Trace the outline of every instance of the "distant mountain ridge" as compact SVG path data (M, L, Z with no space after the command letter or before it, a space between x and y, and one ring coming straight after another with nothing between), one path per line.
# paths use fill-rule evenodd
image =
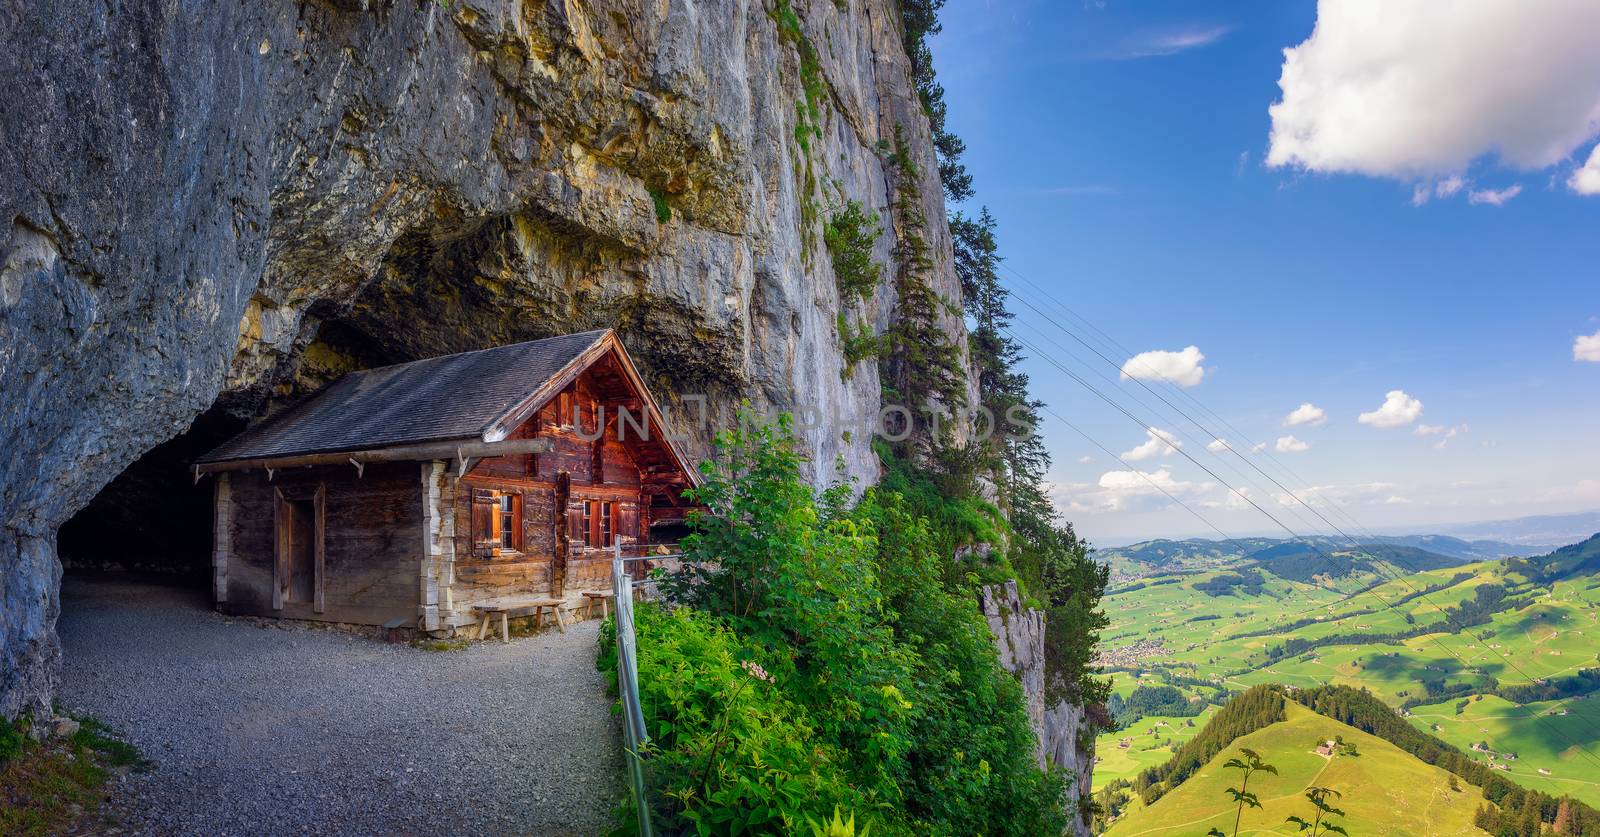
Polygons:
M1525 556L1537 550L1507 542L1485 539L1471 541L1448 535L1425 534L1417 535L1380 536L1364 539L1357 546L1342 538L1327 536L1296 538L1253 537L1222 540L1195 538L1179 540L1158 539L1125 546L1099 549L1097 553L1105 560L1117 558L1144 566L1154 571L1172 572L1203 567L1214 568L1258 561L1266 563L1305 553L1310 559L1322 560L1316 553L1367 551L1373 557L1416 570L1501 558ZM1450 560L1441 562L1439 556Z
M1515 544L1526 555L1581 541L1600 530L1600 510L1576 513L1533 516L1470 524L1430 526L1430 530L1466 539L1485 539Z

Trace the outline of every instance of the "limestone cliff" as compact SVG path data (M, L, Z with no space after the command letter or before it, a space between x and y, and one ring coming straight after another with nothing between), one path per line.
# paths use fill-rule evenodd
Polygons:
M862 363L847 381L836 319L842 307L820 231L829 211L853 199L890 218L888 144L900 128L919 171L937 293L959 299L929 127L909 78L894 0L264 0L245 2L70 1L0 5L0 298L0 717L48 709L57 657L57 530L119 475L145 503L137 513L150 529L192 531L179 497L184 455L348 369L600 326L615 326L665 401L704 394L712 410L699 443L746 398L757 407L809 413L805 435L821 482L841 459L850 475L868 483L878 475L868 432L881 404L877 369ZM883 288L853 315L883 328L896 303ZM893 260L893 232L876 242L878 261Z
M1002 665L1019 677L1027 703L1028 714L1040 744L1037 754L1040 766L1058 765L1072 776L1068 792L1068 810L1075 815L1071 823L1074 834L1089 837L1088 823L1078 815L1092 785L1093 753L1091 724L1085 708L1059 699L1051 699L1047 683L1051 675L1046 666L1045 614L1037 609L1027 607L1021 598L1018 585L1014 581L983 588L980 594L980 606L997 644ZM1090 737L1090 741L1080 741L1080 737Z
M0 713L44 705L55 657L56 529L127 465L213 405L242 417L258 415L271 401L354 367L603 325L614 326L664 391L709 394L715 421L746 397L757 406L814 410L819 420L807 436L821 470L841 456L855 477L875 477L866 422L878 409L879 382L869 363L844 382L835 318L840 306L819 232L827 208L853 198L881 211L890 200L880 145L901 125L924 173L937 170L889 0L797 2L794 9L825 80L815 137L797 141L804 91L797 40L779 33L774 6L734 0L334 0L266 2L7 4L0 14L0 64L9 83L0 132L0 499ZM921 188L934 229L940 291L956 296L938 182L931 178ZM864 314L883 324L894 303L878 298Z

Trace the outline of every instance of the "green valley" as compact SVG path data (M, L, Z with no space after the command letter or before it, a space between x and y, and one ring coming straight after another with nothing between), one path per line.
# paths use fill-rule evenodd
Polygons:
M1112 678L1111 714L1118 727L1098 736L1095 787L1102 807L1121 814L1106 833L1203 833L1215 823L1198 815L1227 805L1219 755L1145 811L1139 797L1157 769L1197 738L1231 696L1269 683L1294 690L1337 685L1368 692L1407 726L1497 777L1527 789L1600 807L1600 697L1600 644L1600 536L1543 555L1470 561L1400 543L1336 550L1320 542L1314 550L1256 540L1227 542L1251 548L1245 553L1160 544L1167 572L1143 559L1153 554L1145 545L1124 549L1109 563L1123 572L1123 583L1108 593L1100 665ZM1463 806L1451 802L1463 794L1432 793L1410 799L1416 789L1441 787L1437 768L1397 750L1393 758L1369 759L1358 773L1307 774L1311 725L1324 734L1335 720L1317 716L1290 702L1288 719L1248 734L1229 749L1246 746L1281 762L1282 776L1270 779L1274 803L1245 815L1258 829L1282 825L1287 807L1310 780L1342 790L1353 823L1361 820L1363 781L1408 795L1403 807L1390 798L1378 808L1436 817L1427 828L1393 819L1361 825L1358 833L1473 833L1471 820L1484 795L1468 788ZM1321 563L1320 572L1304 558L1307 551ZM1135 579L1125 575L1136 565L1146 571Z
M1263 807L1246 809L1242 817L1240 833L1294 833L1294 827L1285 823L1288 815L1310 816L1310 806L1301 793L1308 786L1336 787L1343 795L1338 806L1347 812L1342 822L1352 835L1461 835L1482 834L1471 823L1482 796L1476 788L1458 781L1452 790L1449 772L1421 762L1391 744L1290 702L1285 708L1285 719L1241 738L1202 767L1184 783L1151 806L1121 817L1105 834L1117 837L1202 834L1214 826L1231 833L1236 811L1224 789L1238 784L1238 773L1222 768L1225 762L1243 747L1256 751L1280 772L1251 779ZM1354 745L1356 755L1317 753L1317 746L1338 739Z

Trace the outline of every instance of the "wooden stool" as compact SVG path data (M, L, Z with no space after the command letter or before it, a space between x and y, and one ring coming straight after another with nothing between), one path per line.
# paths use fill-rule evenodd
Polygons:
M602 606L602 618L609 618L609 601L614 597L614 593L607 591L584 591L582 595L586 601L585 618L592 618L592 606L598 600Z

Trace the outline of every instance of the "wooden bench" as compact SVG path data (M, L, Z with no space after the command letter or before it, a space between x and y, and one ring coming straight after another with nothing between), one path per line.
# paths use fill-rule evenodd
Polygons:
M509 642L509 619L515 617L534 616L535 628L540 627L545 609L549 609L556 621L561 632L565 633L565 624L561 616L561 610L564 600L555 598L538 598L532 599L473 606L474 611L479 614L479 629L477 638L481 640L486 637L491 621L495 615L499 615L501 639L505 642Z
M614 597L614 593L610 591L583 591L582 595L585 600L585 618L592 618L592 605L598 600L602 606L602 619L609 617L609 603Z

